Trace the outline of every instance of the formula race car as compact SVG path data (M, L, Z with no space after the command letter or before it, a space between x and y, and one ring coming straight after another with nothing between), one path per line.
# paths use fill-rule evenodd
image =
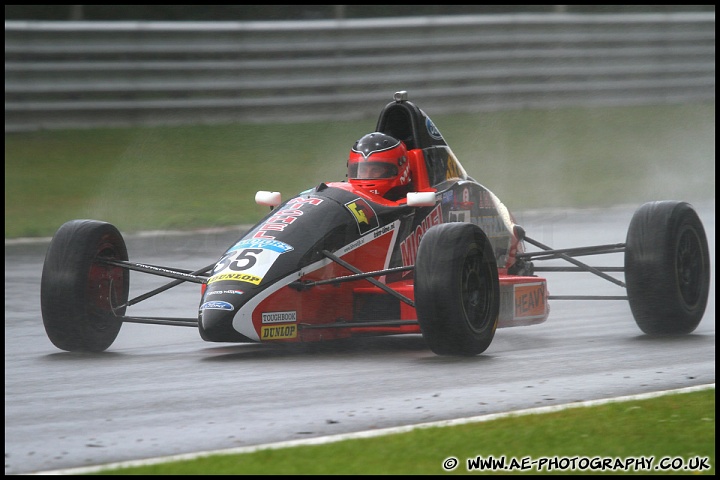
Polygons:
M278 192L260 191L254 200L271 208L268 214L224 252L215 263L192 271L129 261L124 238L114 225L96 220L71 220L60 227L49 245L42 272L41 303L44 326L50 341L61 350L99 352L111 346L124 322L197 327L202 339L212 342L314 342L361 335L422 334L430 349L438 355L477 355L489 348L497 328L543 323L549 316L547 280L538 271L583 270L626 288L627 296L602 298L627 299L638 327L649 335L682 335L694 331L704 314L709 293L710 273L708 244L703 226L693 206L679 200L644 203L633 215L624 243L555 250L529 237L494 193L469 176L427 114L407 99L404 90L382 109L373 136L352 148L348 180L320 184L283 202ZM201 284L197 315L187 318L130 316L127 309L184 281ZM130 270L165 277L173 281L130 300L129 295ZM624 252L624 267L592 267L578 260L579 256ZM397 178L403 194L392 198L384 190L388 178ZM378 180L360 171L372 164L388 169ZM550 259L565 259L571 266L542 268L534 264ZM624 283L607 273L624 271ZM402 146L402 154L396 158L388 154ZM540 250L528 252L527 243Z

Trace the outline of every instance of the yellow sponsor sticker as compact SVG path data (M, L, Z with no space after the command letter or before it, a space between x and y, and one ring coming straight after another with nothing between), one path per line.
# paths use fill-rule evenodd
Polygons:
M353 202L348 204L347 203L347 208L351 211L356 218L359 223L370 224L364 211L358 207L357 203Z
M229 273L223 273L210 277L207 282L209 284L220 281L239 281L251 283L257 285L261 282L262 278L254 275L249 274Z
M294 324L285 324L287 325L263 326L261 328L261 340L272 340L293 338L297 338L297 326Z

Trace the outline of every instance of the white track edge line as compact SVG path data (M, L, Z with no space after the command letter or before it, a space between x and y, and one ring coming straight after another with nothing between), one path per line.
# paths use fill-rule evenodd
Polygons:
M308 439L293 440L260 445L175 455L84 467L30 473L29 475L72 475L94 473L104 470L152 465L162 463L195 459L215 455L224 455L250 453L262 450L288 448L299 446L318 445L337 442L352 439L368 438L406 432L424 428L453 426L474 423L486 422L498 419L525 415L551 413L576 408L655 398L668 395L701 391L715 388L715 383L690 387L618 397L585 401L552 406L548 406L449 420L424 423L399 427L393 427L375 430L325 436Z

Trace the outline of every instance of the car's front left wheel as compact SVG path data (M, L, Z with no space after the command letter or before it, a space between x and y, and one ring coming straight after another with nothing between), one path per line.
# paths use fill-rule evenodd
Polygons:
M472 356L484 352L492 342L498 323L500 296L497 266L491 243L482 230L475 224L458 222L438 225L430 229L423 235L418 249L415 267L415 306L422 333L432 351L440 355L453 355Z
M658 201L644 204L634 214L627 233L625 256L625 275L629 304L637 324L643 332L653 335L678 335L687 334L695 330L702 318L706 308L710 284L710 263L708 243L703 225L696 212L689 203L674 201Z

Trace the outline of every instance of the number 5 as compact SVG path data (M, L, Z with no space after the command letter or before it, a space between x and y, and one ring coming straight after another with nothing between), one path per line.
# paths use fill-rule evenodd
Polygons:
M240 271L250 269L257 261L256 255L262 254L262 249L246 249L239 251L234 261L229 265L229 269L236 271Z

